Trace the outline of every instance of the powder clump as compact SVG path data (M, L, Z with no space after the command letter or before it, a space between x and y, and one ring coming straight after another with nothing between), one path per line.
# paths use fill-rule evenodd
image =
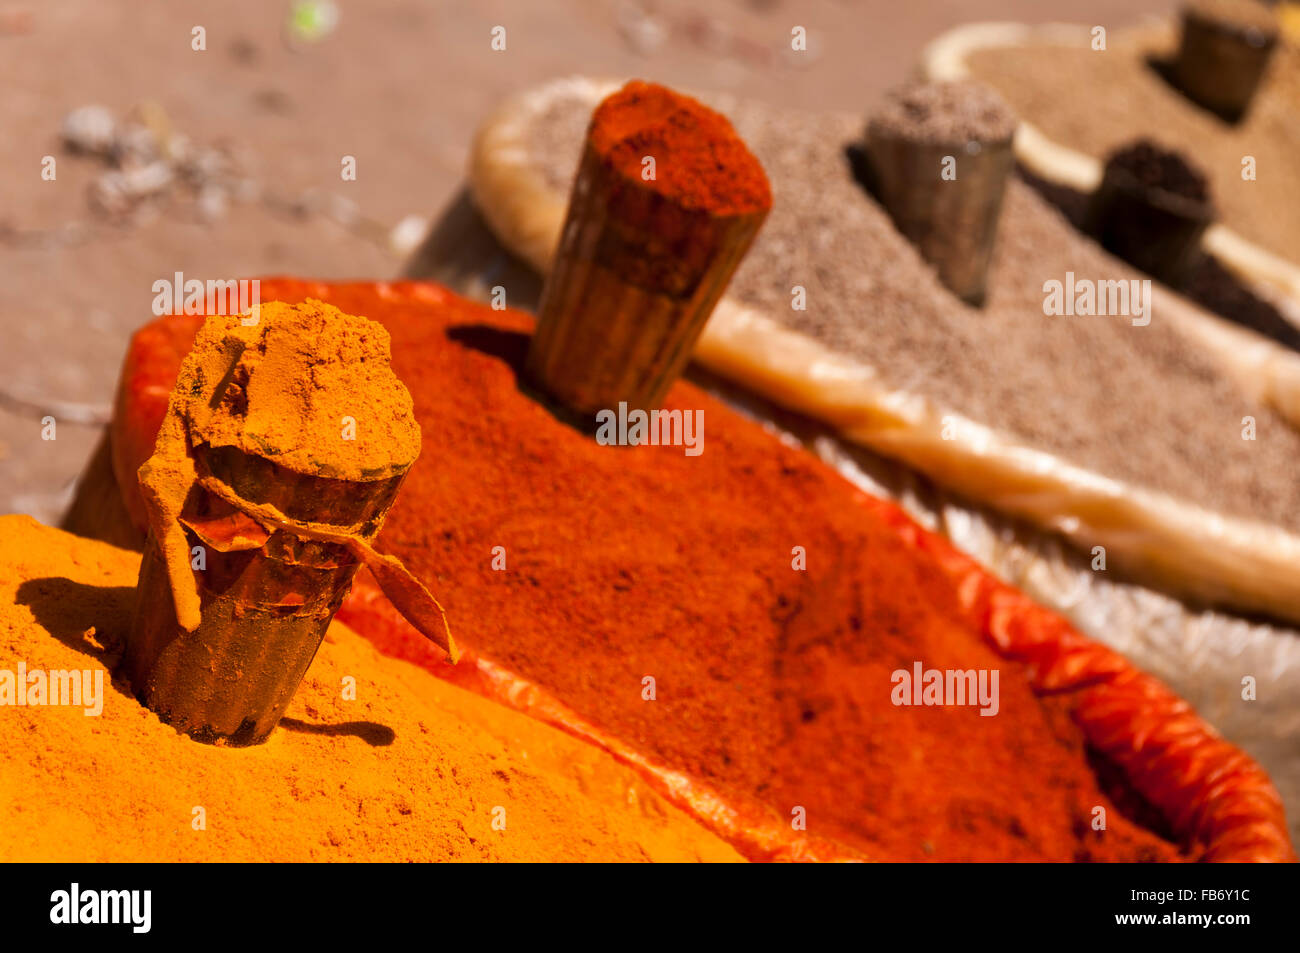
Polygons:
M369 480L388 476L407 468L419 453L420 435L411 410L411 396L390 369L390 337L383 327L365 318L349 315L327 304L311 299L297 306L274 301L261 306L258 324L246 327L239 317L208 319L195 347L210 345L237 359L225 372L226 386L218 392L211 415L191 428L191 437L215 447L231 446L307 475L353 480Z

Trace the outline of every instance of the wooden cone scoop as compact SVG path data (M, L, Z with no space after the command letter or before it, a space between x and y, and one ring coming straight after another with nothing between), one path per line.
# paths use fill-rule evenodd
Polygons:
M383 327L313 300L301 305L264 304L252 318L212 317L203 325L178 377L153 455L139 470L150 527L137 590L137 603L121 667L138 697L166 722L201 741L243 745L262 742L276 726L312 660L360 565L368 565L416 625L454 657L456 652L431 595L392 558L378 555L372 545L404 476L420 452L420 435L408 393L389 368L389 338Z
M1280 29L1277 17L1271 9L1255 0L1194 0L1183 8L1181 43L1172 65L1172 80L1191 100L1229 121L1237 121L1245 114L1259 86L1278 41Z
M657 407L688 361L694 343L771 207L771 191L764 171L725 118L692 99L657 85L633 81L601 103L592 117L556 258L545 284L527 366L532 382L572 410L586 415L627 402L630 408L648 410Z
M985 85L972 82L913 84L893 91L868 122L866 148L871 186L899 230L934 268L943 284L957 296L974 305L982 305L1006 184L1014 165L1012 142L1016 125L1015 115L998 94Z

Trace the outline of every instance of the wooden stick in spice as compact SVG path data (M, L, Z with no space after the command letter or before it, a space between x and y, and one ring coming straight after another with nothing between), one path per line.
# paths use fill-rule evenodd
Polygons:
M1014 164L1012 144L1017 119L998 94L983 84L963 82L910 85L894 91L868 123L866 150L870 183L900 232L913 242L923 257L934 266L942 283L966 302L977 305L984 303L988 268L994 246L1006 183Z
M655 84L633 81L603 101L592 116L557 255L543 292L537 329L528 354L528 372L537 385L574 411L587 415L625 401L633 408L653 410L685 367L696 339L771 207L771 191L763 169L725 118L692 99Z
M1208 177L1182 155L1144 139L1119 148L1107 159L1102 184L1090 199L1085 227L1107 250L1174 288L1183 286L1200 254L1200 240L1215 214L1209 191Z
M238 317L207 319L178 377L154 453L139 472L150 525L123 667L136 695L168 723L201 741L245 745L263 741L277 724L320 645L326 629L361 565L369 567L399 610L454 660L457 652L436 600L392 557L377 553L372 544L421 443L408 392L389 368L389 338L382 326L312 300L302 305L266 304L250 325Z
M1278 21L1272 10L1255 0L1195 0L1183 7L1181 44L1172 65L1172 79L1191 100L1230 121L1237 121L1244 115L1260 84L1279 37Z

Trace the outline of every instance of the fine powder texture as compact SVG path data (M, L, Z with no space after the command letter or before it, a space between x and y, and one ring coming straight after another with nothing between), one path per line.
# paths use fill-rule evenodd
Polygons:
M633 81L603 101L590 120L589 140L595 152L632 183L658 192L691 210L704 210L724 217L765 211L771 204L770 187L762 168L735 133L727 119L694 100L656 84ZM654 177L646 179L646 158L654 159Z
M977 52L968 61L972 74L996 87L1020 116L1058 143L1100 159L1139 136L1151 136L1166 147L1183 151L1209 173L1215 202L1223 223L1282 257L1294 260L1300 240L1300 177L1292 171L1300 149L1300 47L1280 42L1245 116L1239 123L1229 124L1184 97L1148 60L1167 62L1178 50L1178 32L1175 26L1154 26L1111 33L1106 52L1091 51L1085 38L1076 46L1045 44ZM1244 156L1255 157L1256 179L1242 179Z
M703 411L705 452L694 458L675 447L601 447L520 388L532 318L513 311L498 312L425 288L426 307L396 302L379 308L370 284L330 288L329 299L341 308L368 308L394 335L394 368L412 392L427 451L412 469L385 526L385 541L412 569L437 588L464 643L541 686L634 749L711 784L728 797L759 800L785 825L797 805L807 809L809 834L835 839L873 859L1156 860L1179 856L1167 842L1129 821L1097 778L1067 695L1037 698L1017 665L997 656L962 616L946 575L867 510L865 497L819 461L782 443L690 384L674 387L667 408ZM928 668L999 670L1000 710L986 718L974 707L899 707L891 702L892 673L922 659ZM1108 806L1108 831L1092 831L1089 820L1094 805ZM796 545L806 550L807 570L791 567ZM504 547L506 569L493 569L493 547ZM646 675L655 679L654 699L644 697ZM424 644L404 639L415 654Z
M856 117L785 112L761 104L728 102L723 107L768 170L774 190L774 208L729 287L729 295L847 355L859 357L893 387L925 395L941 407L994 427L1094 472L1172 494L1215 511L1300 529L1300 481L1294 479L1300 436L1274 413L1246 399L1201 350L1161 322L1158 307L1147 327L1134 327L1129 316L1045 316L1043 283L1074 273L1078 279L1101 280L1143 277L1079 234L1027 185L1015 179L1008 185L985 308L970 308L948 292L879 206L854 179L844 148L861 137L861 122ZM563 100L537 118L531 154L547 158L547 180L568 185L581 135L581 109ZM791 287L807 288L807 311L791 310ZM1242 418L1255 417L1257 440L1242 440Z
M1146 139L1137 141L1112 154L1108 159L1108 166L1126 171L1142 186L1165 191L1175 195L1197 201L1204 201L1210 198L1207 177L1181 154L1162 149L1155 143Z
M384 328L365 318L347 315L316 300L297 305L274 302L262 303L258 325L246 327L238 317L214 319L195 344L200 347L212 339L214 348L243 347L229 374L231 378L214 413L191 432L215 447L232 446L270 460L296 472L339 479L370 480L402 472L419 454L419 436L406 390L389 368L390 342ZM206 393L216 382L203 382Z
M1015 132L1016 117L1001 96L986 84L949 82L910 85L898 88L887 95L879 109L873 113L870 122L871 135L937 145L965 146L969 142L996 142L1009 140Z
M102 715L89 718L77 707L0 707L0 829L18 834L0 839L0 862L274 861L739 861L735 851L662 800L633 773L591 746L440 680L406 662L380 657L366 641L336 622L280 726L264 745L239 750L199 744L171 729L105 675ZM26 516L0 516L0 670L15 671L20 660L31 670L104 669L116 660L131 606L139 556L41 526ZM356 700L342 699L343 677L356 679ZM206 830L194 830L194 807L203 807ZM493 828L494 808L504 809L505 830Z

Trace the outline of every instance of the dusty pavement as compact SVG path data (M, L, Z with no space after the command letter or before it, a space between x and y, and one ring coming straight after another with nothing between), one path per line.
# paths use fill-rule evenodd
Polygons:
M404 255L389 234L408 215L433 219L458 189L471 133L486 110L511 91L566 74L635 75L688 87L726 89L800 108L860 109L910 70L923 43L948 27L973 19L1066 20L1118 27L1174 6L1176 0L915 0L905 4L843 0L660 0L654 3L518 0L453 3L412 0L337 0L338 23L322 40L293 48L284 40L290 0L0 0L0 290L0 512L26 512L53 523L97 437L129 332L152 316L153 283L181 271L187 278L218 279L279 273L332 278L394 276ZM224 189L183 186L125 213L105 214L89 202L89 188L110 167L99 159L69 153L59 131L68 112L92 103L188 138L190 154L221 165ZM790 53L791 28L807 28L808 53ZM341 180L343 156L356 159L356 181ZM42 439L41 418L56 417L55 440ZM493 27L505 26L506 50L492 50ZM54 178L42 178L46 156L54 156ZM205 50L195 50L194 27L202 27Z

